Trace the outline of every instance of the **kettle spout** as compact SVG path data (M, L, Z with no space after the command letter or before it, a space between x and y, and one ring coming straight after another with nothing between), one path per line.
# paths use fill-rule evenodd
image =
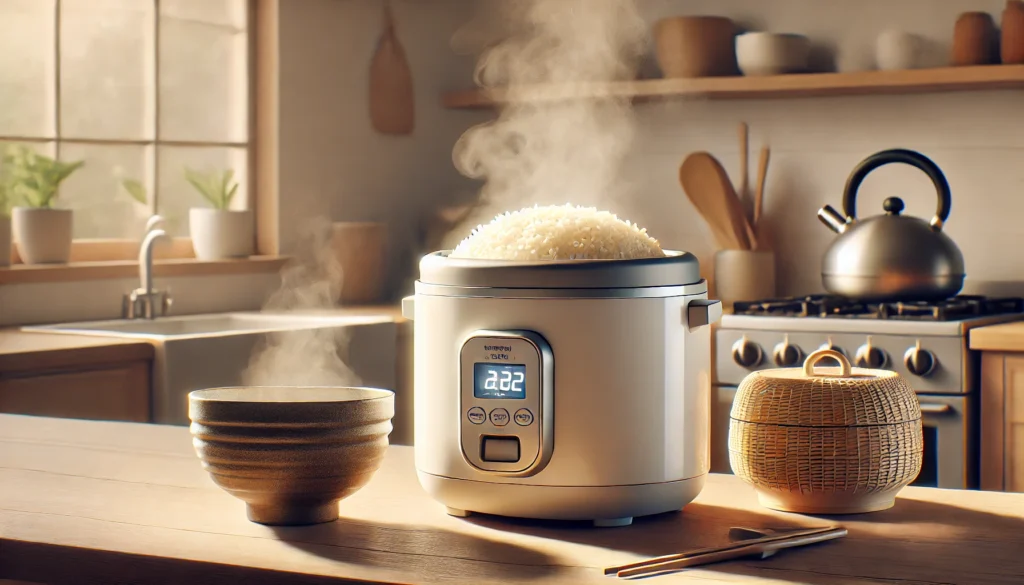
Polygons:
M818 212L817 216L824 224L835 232L840 234L846 231L849 224L849 220L837 212L834 208L829 205L825 205Z

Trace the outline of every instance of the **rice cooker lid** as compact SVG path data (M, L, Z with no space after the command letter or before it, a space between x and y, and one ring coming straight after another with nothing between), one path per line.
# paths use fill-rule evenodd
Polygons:
M635 259L542 261L534 262L456 258L450 256L451 250L443 250L424 256L420 263L420 282L434 285L468 287L509 288L593 288L597 289L684 286L701 282L699 260L689 252L665 250L665 257Z

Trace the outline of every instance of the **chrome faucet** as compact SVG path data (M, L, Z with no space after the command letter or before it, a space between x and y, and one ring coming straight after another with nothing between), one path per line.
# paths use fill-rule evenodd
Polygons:
M153 319L159 316L165 316L173 301L168 291L159 291L154 289L152 276L153 264L153 248L159 242L170 243L170 238L164 230L158 227L163 223L164 219L158 215L153 215L147 223L146 233L141 245L139 255L140 287L125 295L123 301L123 317L127 319Z

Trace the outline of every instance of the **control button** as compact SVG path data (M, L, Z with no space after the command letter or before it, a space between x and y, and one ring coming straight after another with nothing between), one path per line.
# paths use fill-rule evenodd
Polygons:
M802 357L802 351L798 346L789 344L788 337L783 342L775 346L773 354L773 361L780 367L792 367L798 365L801 361Z
M481 460L489 462L503 462L514 463L519 461L520 455L520 445L518 437L484 437L481 446Z
M755 343L750 342L745 336L735 343L732 348L732 356L736 364L749 369L759 365L762 360L763 355L760 346Z
M533 423L534 418L532 412L524 408L517 411L514 416L514 419L517 424L521 426L528 426Z
M509 421L509 414L507 410L503 408L498 408L490 411L490 420L493 425L500 427L507 425Z
M487 418L486 412L480 407L473 407L467 412L467 417L471 423L479 425L483 423Z
M907 350L904 356L904 363L908 370L913 374L920 377L926 377L933 373L936 368L938 360L932 352L921 348L920 340L914 345L916 346Z

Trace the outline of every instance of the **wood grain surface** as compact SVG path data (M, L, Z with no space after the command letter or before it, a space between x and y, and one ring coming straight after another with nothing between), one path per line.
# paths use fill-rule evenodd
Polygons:
M271 528L246 521L242 503L216 488L199 465L186 428L0 415L0 578L43 583L344 583L611 583L600 569L658 555L725 543L729 526L812 527L840 521L850 533L838 541L785 551L770 559L728 562L655 578L651 583L956 584L1024 584L1024 494L906 488L891 510L863 516L820 518L774 512L759 507L751 490L734 476L712 475L699 498L683 511L638 520L630 527L601 529L573 523L536 522L479 516L451 518L421 490L416 480L412 447L392 447L381 470L365 488L342 503L339 521L313 527Z

